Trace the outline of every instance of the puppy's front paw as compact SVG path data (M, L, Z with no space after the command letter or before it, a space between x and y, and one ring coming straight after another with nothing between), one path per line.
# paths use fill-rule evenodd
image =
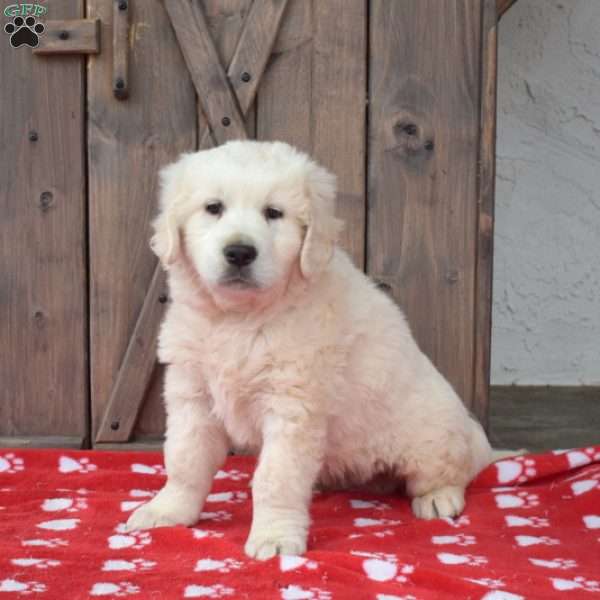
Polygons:
M463 488L455 486L445 486L422 496L413 498L412 503L413 512L416 517L428 520L438 518L450 518L458 516L462 511L465 505Z
M287 534L282 532L278 534L271 530L260 533L251 533L245 545L245 551L248 556L260 560L267 560L277 555L300 555L305 553L306 549L306 535L290 533Z

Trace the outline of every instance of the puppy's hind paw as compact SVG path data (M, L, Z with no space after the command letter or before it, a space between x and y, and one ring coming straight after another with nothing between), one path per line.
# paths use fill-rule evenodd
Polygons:
M416 517L428 520L438 518L452 518L458 516L463 510L465 505L464 494L464 489L456 486L445 486L424 495L413 498L412 503L413 512Z

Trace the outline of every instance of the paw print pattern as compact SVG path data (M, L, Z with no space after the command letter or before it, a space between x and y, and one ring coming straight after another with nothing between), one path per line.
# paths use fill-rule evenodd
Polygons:
M232 517L231 513L224 511L217 511L213 512L202 512L200 516L200 520L211 520L216 522L229 521Z
M501 493L495 495L495 502L499 509L518 508L531 508L539 506L539 496L536 494L532 494L525 491L514 492L512 493Z
M0 456L0 473L7 473L14 474L24 470L24 462L22 458L18 457L13 453L8 453Z
M529 558L529 561L533 564L537 566L554 569L566 570L575 568L579 565L575 560L569 559L556 558L547 560L545 559Z
M184 594L184 598L196 598L200 597L207 598L221 598L233 595L235 590L229 587L219 584L210 586L188 585L185 589Z
M106 560L102 568L103 571L128 571L137 572L146 571L152 568L156 565L156 562L144 560L140 558L129 560L124 560L120 559Z
M505 521L508 527L525 527L540 528L549 527L549 519L542 517L525 517L514 515L505 515Z
M475 537L471 535L462 534L452 535L432 536L432 543L438 545L452 544L454 545L465 546L472 545L476 543Z
M542 537L523 535L515 535L515 540L519 546L523 547L527 547L533 545L560 545L560 540L546 536L540 536Z
M149 531L142 531L144 530L127 532L125 530L125 524L119 524L115 530L117 535L113 535L108 538L108 546L112 549L125 549L123 548L139 549L143 548L152 542L152 537Z
M523 456L519 456L511 459L503 460L494 463L497 470L497 474L498 482L502 484L517 482L521 483L525 482L529 479L536 476L537 472L534 460Z
M330 592L314 587L306 589L296 585L290 585L285 588L281 589L281 596L282 600L331 600L332 596Z
M17 48L24 45L34 48L38 46L39 40L39 36L44 32L45 28L41 22L37 22L33 16L29 16L24 19L20 16L16 16L13 21L6 24L4 28L5 33L10 34L10 43L13 48Z
M83 457L79 459L74 459L67 456L61 456L59 459L58 471L65 474L76 472L79 473L89 473L97 470L97 466L90 462L89 458Z
M437 555L438 560L443 564L450 565L458 565L481 566L487 564L488 560L483 556L467 554L439 553Z
M89 593L92 596L116 596L120 597L139 593L140 589L138 586L130 582L124 581L125 582L113 583L114 582L107 583L103 582L95 583Z
M220 560L216 560L208 558L204 559L198 560L195 569L196 572L215 571L222 573L228 573L234 570L239 570L243 565L243 563L231 558L227 558Z
M134 489L129 492L130 497L137 498L142 498L142 500L126 500L121 502L120 506L121 512L130 512L135 509L144 504L150 499L154 497L158 492L151 490Z
M41 506L42 510L46 512L55 512L60 511L73 512L77 512L88 508L87 499L82 497L72 499L70 498L52 498L44 500Z
M166 475L166 471L164 465L159 464L153 465L148 465L139 463L135 463L131 465L131 470L133 473L155 475Z
M240 481L249 478L249 474L235 470L231 470L227 471L219 470L213 479L229 479L233 481Z
M20 545L28 547L31 546L52 548L65 547L69 545L68 541L58 538L54 538L50 539L39 539L23 540Z
M46 586L40 582L32 581L23 582L15 579L5 579L0 581L0 592L13 592L22 595L28 595L34 593L46 592Z
M505 585L503 581L499 579L485 578L471 579L473 578L464 578L469 582L486 587L490 589L498 589L504 587Z
M33 567L39 569L46 569L50 567L54 567L58 566L62 563L57 560L42 558L43 559L29 558L18 558L10 560L13 565L23 567Z
M408 581L408 576L414 572L414 566L409 564L399 563L397 557L391 554L354 551L352 555L367 558L362 562L363 569L367 576L372 580L381 582L394 580L404 584Z
M224 533L196 528L192 528L193 537L196 539L213 538L220 538L224 537Z
M584 449L568 451L566 453L566 457L570 467L575 468L589 464L594 461L600 461L600 453L594 447L589 447Z
M593 580L589 580L581 576L579 576L570 580L558 578L553 578L551 579L554 589L561 591L570 591L578 589L590 592L600 592L600 582Z
M467 515L462 515L457 518L451 519L453 518L445 517L441 520L445 522L449 525L454 528L460 528L468 526L471 524L470 519Z
M306 569L313 570L318 567L318 563L301 556L287 555L280 555L280 571L285 572L297 569L301 567L305 567Z
M206 502L211 503L229 503L233 504L245 502L248 498L248 493L241 491L233 491L231 492L225 492L209 494L207 498L206 497Z
M362 500L358 499L351 499L350 502L351 507L355 509L370 509L377 510L381 511L386 510L391 508L390 505L377 500L367 501Z
M402 524L400 520L379 519L365 518L355 518L354 521L354 526L357 527L390 526Z

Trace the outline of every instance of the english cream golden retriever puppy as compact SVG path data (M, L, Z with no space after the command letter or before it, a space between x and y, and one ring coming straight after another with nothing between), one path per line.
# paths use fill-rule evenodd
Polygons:
M129 530L197 522L215 475L232 447L244 447L260 455L252 484L253 520L245 551L251 557L265 560L277 554L302 554L306 549L311 494L314 486L362 485L381 477L404 483L417 518L456 517L464 507L464 489L473 477L493 459L483 429L470 417L454 390L416 345L401 310L363 274L335 244L341 223L334 217L335 179L330 173L285 143L240 141L184 156L161 172L162 190L152 246L168 272L171 301L159 337L159 359L167 365L164 395L167 413L167 432L164 450L168 481L152 501L138 508L128 521Z

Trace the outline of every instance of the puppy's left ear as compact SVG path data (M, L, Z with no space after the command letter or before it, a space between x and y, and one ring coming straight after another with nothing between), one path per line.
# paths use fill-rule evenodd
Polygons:
M336 190L336 177L325 169L313 164L307 182L307 192L309 203L306 218L307 229L300 255L300 270L305 279L311 279L323 272L331 260L342 224L334 215Z

